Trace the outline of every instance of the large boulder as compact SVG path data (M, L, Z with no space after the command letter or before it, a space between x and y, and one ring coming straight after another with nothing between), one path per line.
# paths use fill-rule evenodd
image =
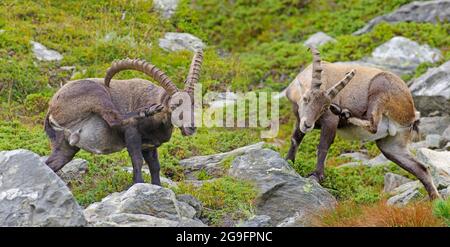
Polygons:
M354 33L354 35L358 35L366 33L370 31L375 26L379 23L382 22L394 23L399 22L428 22L435 23L438 21L442 22L446 20L450 20L450 0L437 0L435 1L416 1L403 6L402 6L393 12L383 16L379 16L373 19L365 26Z
M450 60L436 68L430 68L426 73L411 82L410 89L413 95L422 96L440 96L444 97L448 100L450 100Z
M450 151L436 151L424 148L422 148L417 151L416 156L417 154L417 159L430 167L431 171L435 184L438 188L445 187L450 187Z
M304 45L318 47L325 44L329 42L336 42L336 40L328 35L322 32L317 32L309 37L304 43Z
M83 215L83 210L77 203L69 189L63 181L45 164L40 159L38 155L30 151L21 149L12 151L4 151L0 152L0 226L82 226L86 225L86 221Z
M175 13L179 3L179 0L153 0L153 7L160 13L163 18L167 19L169 18Z
M312 216L319 214L324 210L329 210L334 208L336 204L335 198L325 189L320 186L315 180L299 176L291 166L275 151L268 149L256 149L237 157L233 162L229 171L229 175L236 178L248 181L255 185L258 192L255 209L257 215L266 215L270 217L269 225L274 226L287 222L284 226L305 226L311 224Z
M201 156L196 156L182 160L178 163L184 168L184 172L187 179L196 179L196 173L202 170L206 172L210 176L214 177L218 177L226 173L226 168L223 164L225 160L231 159L236 156L244 154L254 150L260 149L264 146L264 142L260 142L258 143L242 147L228 152L215 154L211 155Z
M63 56L58 52L54 50L49 49L40 43L33 41L31 41L32 49L33 52L36 58L41 61L59 61L63 59Z
M412 181L412 180L400 175L388 172L388 173L385 174L384 179L384 187L383 192L387 193L392 192L395 188L399 187L399 186Z
M164 37L160 39L159 40L159 46L163 49L167 51L173 51L171 52L182 50L186 50L195 51L200 50L206 47L206 45L197 37L191 34L187 33L183 33L167 32L169 33L165 33Z
M420 111L422 116L430 116L431 118L432 114L433 114L437 112L442 114L443 115L450 115L450 101L445 98L446 97L440 96L425 96L413 95L413 98L416 109Z
M393 195L393 196L388 199L387 204L390 205L394 205L403 206L422 196L422 195L419 191L419 189L424 186L417 180L405 183L401 185L394 189L389 193Z
M422 138L426 138L426 136L433 134L442 136L444 132L450 125L450 118L449 116L446 116L442 117L426 117L420 118L419 128L419 132Z
M443 113L450 114L450 61L447 62L438 67L434 68L430 68L426 73L419 77L413 80L410 85L410 89L414 98L416 105L417 109L426 115L436 110Z
M372 53L370 57L366 57L358 61L346 62L341 62L348 64L356 64L378 68L390 71L400 76L413 73L418 66L422 63L428 62L431 63L437 62L441 57L441 53L438 49L432 48L425 44L421 45L416 42L401 36L397 36L376 48Z
M95 226L205 226L202 222L194 218L196 215L196 210L187 203L183 202L177 200L173 191L169 189L150 184L140 183L132 186L126 191L118 193L114 193L106 197L100 202L92 204L85 209L84 213L86 218L90 225Z

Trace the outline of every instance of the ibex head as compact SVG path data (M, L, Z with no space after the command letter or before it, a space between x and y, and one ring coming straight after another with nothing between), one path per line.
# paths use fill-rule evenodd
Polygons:
M326 90L320 88L322 84L321 77L322 70L320 54L316 48L310 47L313 55L312 74L311 86L310 90L305 93L298 103L299 108L298 113L300 117L300 125L299 127L301 132L305 133L312 130L316 121L329 109L332 99L348 84L355 74L355 69L347 73L344 78L332 87Z
M135 60L128 59L116 61L112 65L107 71L105 78L105 85L109 87L109 84L113 76L120 71L131 69L140 71L155 79L167 93L168 97L163 106L164 108L162 111L168 114L179 114L179 119L181 120L180 129L183 135L187 136L195 133L196 129L194 125L194 88L199 79L201 67L203 59L203 53L200 49L194 55L187 78L185 81L185 86L183 90L179 90L177 87L167 75L155 66L143 60L133 59ZM187 100L190 104L185 104ZM184 116L191 116L189 117L182 117Z

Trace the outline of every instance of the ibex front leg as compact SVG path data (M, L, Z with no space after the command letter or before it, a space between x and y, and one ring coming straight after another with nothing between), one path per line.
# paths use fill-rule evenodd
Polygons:
M144 149L142 152L144 158L149 168L151 175L151 182L152 184L161 186L160 177L160 165L158 157L157 149L155 148L152 148L148 149Z
M331 145L334 141L337 127L339 122L339 118L331 113L327 112L322 116L320 120L321 128L320 142L317 148L317 162L315 171L309 175L311 177L317 180L319 183L323 181L324 177L325 160L329 149Z
M131 126L126 128L125 133L125 140L128 152L131 158L133 169L133 183L143 183L144 181L142 175L142 170L143 160L141 140L141 136L138 131L134 126Z
M296 121L291 139L291 144L290 148L286 157L287 160L291 160L294 164L295 160L295 157L299 146L305 134L301 132L299 128L300 120L296 109L294 106L294 112L296 117Z

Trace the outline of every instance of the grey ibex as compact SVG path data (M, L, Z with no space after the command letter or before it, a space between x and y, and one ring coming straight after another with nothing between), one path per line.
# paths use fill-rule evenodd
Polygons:
M181 91L176 86L164 73L153 65L141 60L133 60L127 59L114 62L108 70L105 78L84 79L70 82L63 86L51 99L45 122L45 130L51 141L52 152L46 162L49 167L55 171L59 170L74 157L77 152L81 149L98 154L107 154L119 151L126 147L131 158L133 169L133 183L139 183L143 182L141 170L144 159L148 165L151 175L151 183L160 185L160 178L159 174L160 166L158 159L157 148L162 144L170 140L174 126L171 114L179 112L180 105L189 102L188 107L183 108L182 116L190 116L182 119L180 128L183 135L187 136L194 134L195 130L193 113L194 109L193 93L195 84L198 82L203 58L202 51L197 51L193 58L185 84L185 89ZM114 75L120 71L129 69L141 71L159 82L161 87L143 79L111 80ZM187 102L182 102L183 98Z
M439 198L439 194L433 182L429 171L426 166L415 159L409 151L408 146L413 134L418 131L419 115L415 108L411 94L405 83L397 76L388 72L373 68L361 66L321 62L319 52L312 46L313 63L298 75L291 83L286 91L286 95L293 105L296 122L291 140L291 145L286 158L294 162L297 149L305 134L316 126L321 129L320 140L318 147L316 169L310 176L321 182L324 178L324 163L329 149L335 138L336 132L344 137L360 140L372 140L386 157L417 177L423 183L431 199Z

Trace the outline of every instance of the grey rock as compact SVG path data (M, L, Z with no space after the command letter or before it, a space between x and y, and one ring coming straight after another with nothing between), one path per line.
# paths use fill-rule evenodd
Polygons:
M90 222L90 226L99 227L173 227L177 226L178 222L176 221L160 218L154 216L141 214L119 213L113 213L115 214L105 216L105 218L101 221Z
M194 51L204 49L206 46L199 38L191 34L187 33L179 33L169 32L164 34L166 35L163 38L159 39L159 46L163 49L167 51L172 51L187 50Z
M421 193L416 189L410 189L405 191L400 194L394 196L388 199L387 204L390 205L404 206L413 200L420 197L421 195Z
M203 207L201 202L198 199L191 195L187 194L183 194L181 195L177 195L176 197L178 201L186 203L196 210L196 212L194 216L198 218L199 217L200 217L203 211Z
M357 161L363 161L361 162L367 161L369 160L369 156L367 154L359 152L354 152L350 153L346 153L339 155L339 157L346 158L350 158Z
M443 117L426 117L420 118L419 130L422 138L426 137L428 135L433 134L442 135L446 129L450 126L450 118L449 116L445 116Z
M63 59L63 56L58 52L54 50L49 49L40 43L33 41L31 41L32 47L33 52L36 58L41 61L58 61Z
M325 44L329 42L336 42L336 40L323 32L317 32L309 37L304 43L304 45L318 47Z
M0 152L0 226L82 226L86 225L86 221L83 215L83 210L78 204L67 186L48 166L41 161L39 156L27 150L20 149L18 150Z
M393 12L383 16L379 16L373 19L365 26L354 33L354 35L358 35L366 33L370 31L375 26L379 23L382 22L394 23L399 22L428 22L435 23L438 21L442 22L450 20L450 1L446 0L439 0L435 1L416 1L403 6L402 6Z
M396 195L404 193L405 191L412 190L417 190L423 186L418 180L413 180L415 181L408 182L401 185L393 189L390 193L391 194Z
M355 155L355 159L359 161L346 163L339 166L337 167L340 168L348 167L365 166L374 167L384 165L390 162L383 154L379 154L379 155L371 159L366 159L369 157L367 156L366 156ZM358 160L358 156L362 159ZM345 153L344 156L345 158Z
M141 183L134 185L126 191L118 193L114 193L106 197L100 202L92 204L85 209L84 214L90 225L97 226L101 226L111 224L118 224L118 226L126 226L135 225L134 221L138 221L137 225L160 226L168 226L191 225L196 221L199 226L204 224L197 220L192 219L196 213L195 209L188 204L176 200L175 195L171 190L155 185ZM112 219L112 216L117 217L122 220Z
M169 18L175 13L179 3L179 0L153 0L153 6L156 10L160 12L163 18L167 19Z
M184 169L185 174L187 179L196 179L196 172L203 170L207 172L210 176L217 177L223 175L225 171L224 172L223 162L227 159L243 154L247 153L253 150L261 149L264 143L265 142L260 142L252 145L242 147L228 152L210 155L204 156L196 156L186 159L180 161L179 163Z
M450 187L448 187L439 191L440 195L445 199L450 198Z
M416 156L418 160L429 166L434 180L435 185L439 188L442 187L446 187L450 186L450 151L436 151L424 148L417 150Z
M410 89L414 97L415 96L441 96L450 101L450 61L447 62L436 68L432 68L428 69L426 73L419 77L413 80L410 86Z
M204 224L202 221L195 219L186 218L182 218L177 224L176 227L208 227L208 225Z
M399 187L399 186L412 181L412 180L400 175L388 172L388 173L385 174L384 179L384 187L383 191L386 193L392 192L395 188Z
M376 48L372 53L370 57L366 57L359 61L347 62L342 62L348 64L358 64L382 69L390 71L400 76L413 73L418 66L422 63L427 62L433 63L438 61L441 57L441 53L438 49L432 48L427 45L420 45L416 42L401 36L397 36Z
M416 150L422 148L428 148L428 144L427 141L423 140L423 141L414 142L410 144L410 148L414 150Z
M257 215L237 225L239 227L267 227L271 226L270 223L271 217L266 215Z
M427 135L425 140L427 144L427 147L431 149L436 149L440 148L441 138L441 136L436 134L429 134L431 135Z
M442 137L441 142L446 144L446 143L450 142L450 124L444 131L442 134L441 139Z
M450 151L450 142L446 142L448 143L444 146L443 150L446 151Z
M82 178L83 174L87 172L88 165L87 167L87 161L82 159L75 159L66 164L59 172L58 170L58 175L66 182Z
M353 167L355 167L359 166L364 165L363 163L358 161L359 162L350 162L339 165L337 168Z
M418 189L422 187L422 185L420 182L416 180L417 181L413 181L405 183L392 190L390 194L394 195L392 197L388 199L387 204L390 205L404 206L413 200L421 196L421 194Z
M384 165L390 162L383 154L380 154L374 158L371 159L366 162L363 163L363 164L368 166L373 167L381 165Z
M421 112L422 116L427 117L425 116L432 117L432 113L438 112L443 115L450 115L450 101L445 98L446 97L440 96L425 96L413 95L413 98L416 109Z
M177 201L177 206L178 206L181 217L186 218L193 219L197 214L196 210L191 206L188 203L180 201Z
M271 218L270 225L275 226L279 224L288 218L300 215L302 216L297 218L297 222L306 225L310 224L311 216L319 214L322 210L333 209L336 204L335 198L326 190L319 185L315 180L299 176L291 166L275 151L268 149L257 149L237 157L233 162L228 174L233 177L251 182L255 187L258 192L255 208L256 214L261 215L266 215Z
M208 226L199 221L185 218L183 218L179 221L170 220L162 218L155 217L150 215L138 214L120 213L116 213L105 217L103 221L92 222L89 226L98 227L203 227Z

